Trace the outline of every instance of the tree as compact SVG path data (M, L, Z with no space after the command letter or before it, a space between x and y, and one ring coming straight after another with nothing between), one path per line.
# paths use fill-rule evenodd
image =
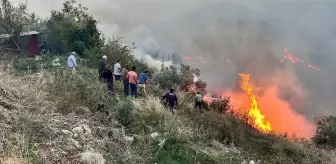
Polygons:
M164 65L163 64L163 69L161 69L161 71L154 76L153 80L154 84L159 85L161 89L167 90L171 88L175 88L179 86L180 80L180 76L178 72L178 69L174 66L164 67Z
M180 53L174 52L170 53L168 56L168 60L170 60L174 63L172 64L182 64L183 63L182 60L181 56L178 54Z
M196 85L194 81L194 76L200 76L201 73L199 69L196 69L192 68L188 65L181 65L180 70L181 74L181 78L180 85L179 85L181 90L186 91L186 92L192 90L192 89L196 89Z
M27 7L25 4L21 3L17 6L13 6L10 1L6 0L1 0L0 13L0 21L1 33L5 33L9 34L12 41L16 44L17 48L20 48L20 41L19 43L20 37L20 32L22 32L25 27L29 25L29 22L31 22L31 16L27 11Z
M51 47L51 51L58 53L65 53L69 51L75 51L80 54L84 56L84 52L87 51L94 50L92 49L99 50L103 45L103 40L100 38L101 34L98 30L97 26L97 22L87 11L88 9L79 4L77 5L75 0L74 0L64 2L63 7L59 12L55 10L51 11L51 18L47 21L46 26L46 32L47 38Z

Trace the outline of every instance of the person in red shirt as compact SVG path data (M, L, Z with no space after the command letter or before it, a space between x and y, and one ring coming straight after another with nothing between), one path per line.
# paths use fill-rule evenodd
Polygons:
M138 83L137 78L136 68L137 67L133 66L132 69L133 70L128 72L128 77L129 83L131 90L131 96L136 98L137 96L137 87Z

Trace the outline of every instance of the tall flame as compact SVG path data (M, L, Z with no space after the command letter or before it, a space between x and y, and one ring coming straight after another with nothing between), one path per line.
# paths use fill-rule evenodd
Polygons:
M251 107L248 114L249 116L249 124L250 124L262 132L271 132L272 130L270 123L271 122L265 121L265 117L261 112L258 107L258 102L256 98L253 93L252 87L249 83L250 75L248 74L239 74L239 75L241 78L241 84L240 86L242 90L246 92L249 96L251 100Z

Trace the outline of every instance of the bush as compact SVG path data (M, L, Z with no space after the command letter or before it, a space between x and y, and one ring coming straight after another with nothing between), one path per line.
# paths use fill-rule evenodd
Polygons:
M116 117L117 119L123 126L128 127L133 123L135 119L134 114L133 112L135 107L134 106L133 102L131 100L127 99L126 101L121 101L117 106L116 104L115 108L117 111L117 115Z
M204 92L205 92L207 84L205 82L201 81L195 82L194 80L194 76L200 76L200 70L198 69L194 69L187 65L178 65L177 67L172 65L166 68L163 64L161 71L154 76L153 81L155 85L159 85L161 89L167 90L171 88L179 88L180 90L188 92L189 91L193 91L198 90Z
M313 137L313 141L318 145L325 147L334 148L336 148L336 116L327 116L329 117L321 118L317 121L317 127L315 136Z
M162 70L157 74L154 75L153 80L154 84L159 85L161 89L167 90L171 88L174 88L178 86L181 80L176 67L174 66L170 66L168 69L168 67Z

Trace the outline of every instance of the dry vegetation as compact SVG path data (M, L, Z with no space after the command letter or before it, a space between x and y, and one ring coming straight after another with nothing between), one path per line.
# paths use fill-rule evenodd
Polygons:
M8 163L22 161L21 163L82 163L83 157L91 155L96 156L92 159L103 159L109 163L134 163L138 161L136 156L133 155L130 145L125 139L124 128L116 121L113 118L107 117L105 113L98 111L94 111L93 105L87 107L87 100L93 97L87 98L79 97L76 102L73 95L79 95L83 93L68 93L76 91L68 90L67 85L71 85L71 83L64 85L61 91L58 85L54 85L54 79L58 77L45 72L38 74L33 74L17 76L1 71L0 88L0 118L1 133L0 146L0 157L3 163ZM101 88L102 84L98 84L97 89ZM77 80L82 80L80 76L76 77ZM61 92L65 95L56 95ZM104 154L101 157L96 154ZM70 111L65 112L66 108ZM90 94L94 97L96 95ZM58 98L54 97L61 96Z
M216 163L226 163L239 164L245 161L253 160L259 163L274 164L293 163L316 164L332 163L331 156L327 153L317 148L311 143L307 141L289 141L284 137L272 135L264 135L259 133L231 115L225 115L214 112L199 113L190 107L190 96L179 92L180 102L176 116L164 108L157 97L151 96L146 100L142 99L134 100L110 97L106 92L105 86L96 80L95 70L83 67L72 77L62 70L53 69L46 71L41 70L37 73L16 75L12 72L1 72L0 87L0 116L1 136L0 157L2 163L83 163L93 159L100 163ZM104 104L104 111L97 110L97 104ZM121 86L117 84L117 93L122 94Z

